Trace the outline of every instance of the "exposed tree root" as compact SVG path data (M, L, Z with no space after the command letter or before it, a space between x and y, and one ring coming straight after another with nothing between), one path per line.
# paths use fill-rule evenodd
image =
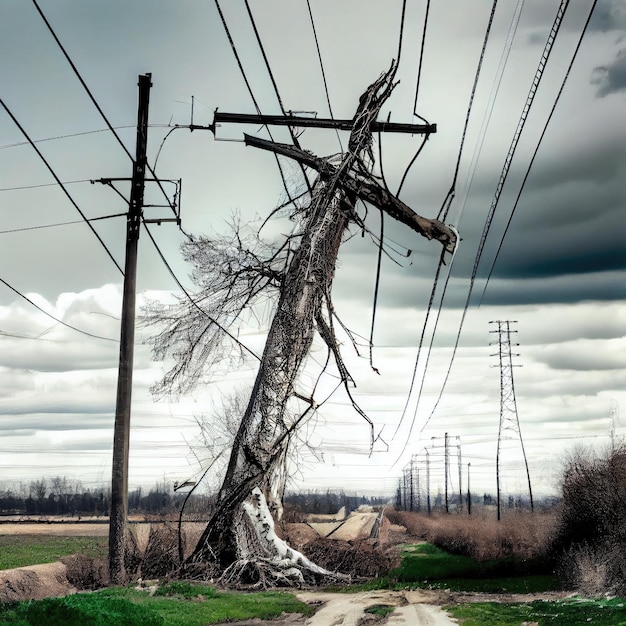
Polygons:
M244 514L237 528L237 548L238 558L224 569L216 580L225 586L238 588L301 587L334 582L348 582L351 578L345 574L335 573L318 566L300 552L292 548L276 534L274 522L267 502L260 488L255 488L250 497L243 505ZM203 578L209 572L215 575L215 569L202 567L200 563L192 563L186 574L193 574L193 570Z

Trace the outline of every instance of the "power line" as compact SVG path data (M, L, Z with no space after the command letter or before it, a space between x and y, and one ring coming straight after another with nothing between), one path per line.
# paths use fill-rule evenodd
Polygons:
M122 275L123 271L104 242L68 191L62 182L38 148L31 140L25 129L22 126L2 99L0 99L0 103L16 125L28 141L47 168L59 186L85 222L96 237Z
M465 141L475 95L485 54L486 49L494 18L498 0L494 0L492 6L490 15L475 75L465 119L458 155L451 186L439 212L438 219L446 220L450 205L454 197L456 184ZM447 202L447 208L444 208Z
M169 273L190 303L210 321L233 341L243 350L250 354L256 359L260 361L260 357L211 316L198 304L187 290L182 284L174 272L157 243L144 220L144 227L159 256Z
M516 35L524 6L525 0L518 0L515 11L510 24L506 42L503 48L499 64L489 98L488 104L485 112L479 133L479 137L475 146L464 187L464 196L460 206L459 215L457 219L459 222L464 212L470 190L472 186L478 162L483 148L487 130L489 126L504 74Z
M98 129L78 132L33 140L33 143L39 143L68 138L72 138L80 136L109 132L108 128L103 129ZM24 142L20 141L9 144L0 145L0 150L27 145L29 145L29 142ZM154 128L169 128L171 124L150 124L149 127ZM133 125L121 125L113 127L116 130L132 128L136 127Z
M25 190L48 187L52 187L57 186L58 183L46 183L44 184L40 184L21 186L12 187L4 188L0 188L0 192L8 191ZM64 181L63 182L64 185L74 184L87 182L91 182L90 179L80 179L82 180ZM29 142L24 142L24 145L29 145Z
M284 107L276 81L263 44L252 12L248 0L244 0L248 15L260 50L281 111L283 115L288 115ZM288 129L294 145L298 148L300 148L300 144L297 136L292 126L289 126ZM304 179L310 192L312 191L310 185L303 163L299 163L300 168Z
M562 0L560 4L527 97L504 164L485 223L476 255L470 281L468 292L448 369L443 382L437 399L426 422L431 419L438 406L448 381L459 344L461 334L471 298L479 265L495 211L498 205L502 189L507 178L511 163L529 112L532 105L553 45L560 28L564 14L569 4L569 0Z
M536 157L544 138L548 127L552 119L576 58L581 46L596 5L598 0L594 0L581 34L554 102L530 161L505 228L500 240L497 251L488 273L479 302L479 307L483 299L490 279L502 248L503 243L520 200L521 195L523 191Z
M246 74L240 57L220 5L219 0L214 0L221 22L235 58L239 69L256 110L259 115L261 111ZM280 174L285 191L290 200L292 200L288 187L285 175L277 154L274 154L275 158ZM274 141L269 127L266 127L271 140Z
M329 93L325 70L323 62L316 28L312 11L310 4L310 0L307 0L307 6L311 25L314 37L324 87L326 98L331 119L334 119ZM336 129L335 131L341 151L343 152L343 147L338 130Z
M420 52L416 82L415 97L413 107L413 114L423 120L424 119L417 112L417 105L422 69L426 38L430 7L430 0L427 0L425 11L424 23L420 47Z
M65 322L46 311L29 298L7 282L4 279L0 278L0 282L3 284L20 297L44 314L58 323L68 328L87 336L108 341L116 342L118 340L111 338L102 336L87 332Z
M61 51L70 65L74 73L103 119L107 126L131 161L135 162L133 157L123 142L110 122L89 88L69 55L56 34L36 0L31 0L55 41ZM148 163L146 161L146 166L154 178L158 186L173 212L176 214L176 210L156 175Z
M51 228L63 226L79 224L83 223L83 220L75 220L66 222L42 225L12 229L0 231L0 235L5 234ZM88 222L98 221L118 217L126 217L126 213L125 213L111 215L87 219Z
M455 169L452 184L440 211L440 216L448 199L452 200L456 183L466 135L476 90L493 22L498 0L494 0L492 6L484 37L478 64L476 70L467 110ZM414 385L424 341L427 326L429 321L445 253L442 253L437 269L427 309L418 349L410 387L404 410L394 436L396 435L404 419ZM414 414L409 433L409 437L412 432L416 418L418 407L425 381L429 357L437 328L436 323L432 333L425 369L422 375L422 379ZM439 307L439 313L451 273L454 257L453 255L444 287ZM403 454L408 444L408 436L404 447L400 456ZM447 209L442 219L447 218ZM403 177L400 188L404 181ZM438 312L437 321L440 317Z
M105 122L108 128L113 134L124 151L132 161L133 157L115 130L84 80L71 58L62 44L48 20L38 4L36 0L32 0L35 7L55 41L57 45L65 57L87 94Z

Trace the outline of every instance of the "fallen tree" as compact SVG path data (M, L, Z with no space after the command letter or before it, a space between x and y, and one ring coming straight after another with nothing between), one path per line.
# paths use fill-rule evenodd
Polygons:
M171 310L156 306L146 311L145 322L166 325L154 340L155 357L174 357L175 365L158 385L160 393L185 392L202 381L207 368L218 360L233 359L233 346L239 347L238 357L244 357L243 350L229 329L260 298L272 293L277 302L252 392L236 433L214 513L185 567L189 575L222 576L224 581L258 584L298 584L336 577L285 544L274 532L272 515L280 517L290 445L299 426L315 412L316 398L299 390L298 379L316 333L324 340L349 396L353 381L342 359L334 325L337 319L330 294L339 250L350 224L363 224L354 207L358 199L372 203L426 237L439 240L450 253L457 242L453 231L437 220L429 220L418 215L388 191L372 173L373 163L371 125L394 88L395 64L362 94L353 122L347 151L338 158L320 159L298 148L247 138L248 144L285 154L318 171L318 177L309 193L309 200L294 210L295 232L274 246L263 243L259 237L252 244L243 242L238 226L231 240L190 239L184 246L185 257L195 265L194 277L201 290L192 303L183 301ZM353 401L353 405L371 425L367 417Z

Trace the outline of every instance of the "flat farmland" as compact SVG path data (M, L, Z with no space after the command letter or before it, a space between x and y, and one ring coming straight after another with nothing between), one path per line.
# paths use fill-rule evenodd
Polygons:
M109 527L107 522L90 523L78 522L23 522L19 523L13 522L8 522L4 523L0 523L0 536L5 535L46 535L72 537L70 536L92 537L107 536Z

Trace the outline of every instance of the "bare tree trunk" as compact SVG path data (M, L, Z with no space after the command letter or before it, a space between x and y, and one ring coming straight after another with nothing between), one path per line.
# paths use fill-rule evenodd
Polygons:
M313 340L316 320L321 317L325 295L329 293L336 260L343 234L348 224L351 207L341 190L332 189L329 183L322 183L316 193L310 215L306 223L301 244L295 252L285 278L252 393L235 439L228 467L217 501L217 512L209 524L195 551L193 559L212 557L217 558L222 566L227 566L239 557L236 553L238 527L234 522L242 504L255 487L261 488L271 507L277 509L282 499L281 487L278 494L272 483L285 464L288 445L292 430L286 419L288 402L294 395L297 376Z
M347 152L333 177L316 184L311 202L305 213L300 244L294 253L286 273L252 393L235 439L228 467L218 498L216 510L191 557L192 562L216 560L222 568L249 557L244 553L254 550L249 541L242 541L243 516L246 510L242 506L256 489L260 489L275 509L283 494L271 483L284 466L293 424L287 423L288 401L294 397L297 378L314 337L316 326L327 342L334 342L334 336L328 336L333 322L329 315L331 286L342 238L354 214L355 193L346 193L341 181L352 174L353 167L363 167L363 153L371 154L371 134L368 127L393 89L393 68L369 87L360 100ZM265 545L258 556L272 556ZM337 357L337 345L329 345Z
M350 221L358 221L355 210L356 198L365 193L367 198L386 205L380 207L430 239L440 239L448 249L454 246L454 235L440 222L419 217L379 185L370 172L373 165L371 125L392 91L395 64L391 68L369 87L360 98L346 152L339 163L317 159L315 167L321 174L313 189L310 205L299 211L301 223L296 247L281 278L279 297L252 392L235 437L229 461L213 515L186 565L189 574L222 575L226 581L247 580L257 584L285 582L295 584L334 575L318 567L279 539L274 532L272 514L280 514L286 477L285 471L290 439L302 418L313 406L313 398L304 413L293 410L295 402L307 401L297 390L298 377L317 331L334 357L345 385L351 380L342 360L333 328L331 289L339 250ZM174 326L173 332L164 334L166 349L176 335Z

